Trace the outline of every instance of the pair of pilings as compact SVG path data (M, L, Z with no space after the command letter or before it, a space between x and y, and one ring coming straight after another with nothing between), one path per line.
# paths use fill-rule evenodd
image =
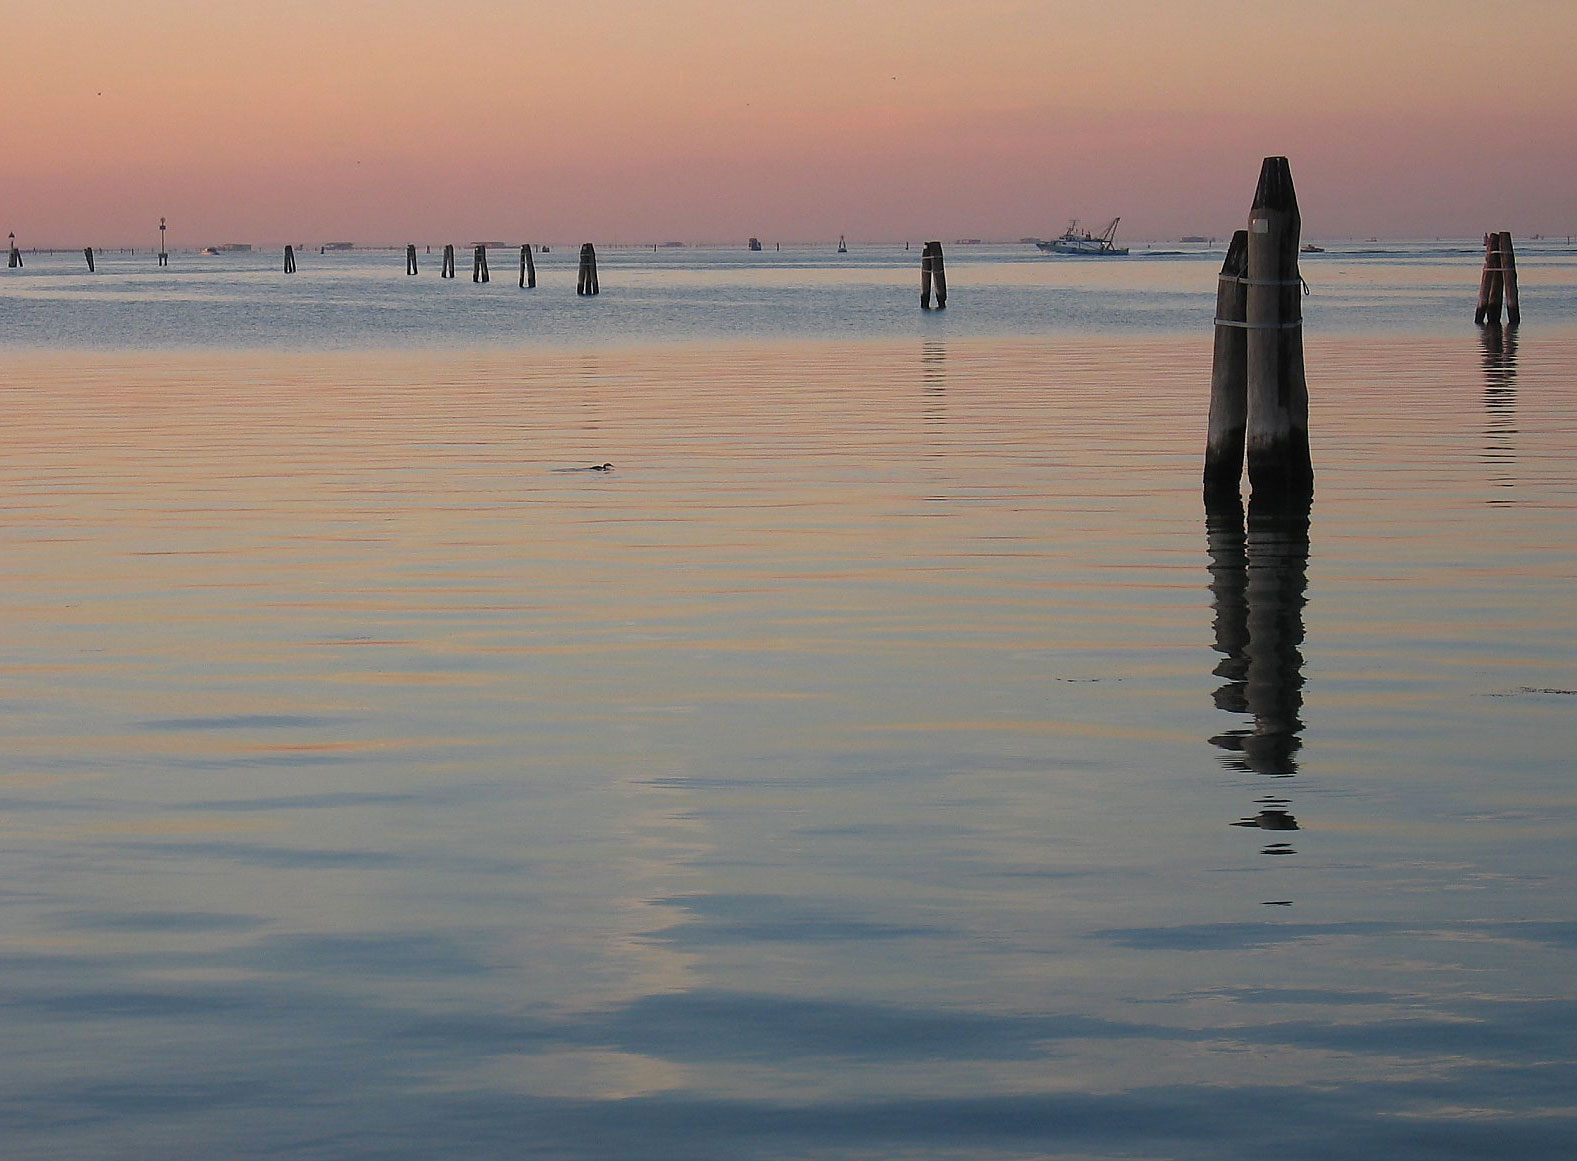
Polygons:
M1511 232L1491 232L1484 235L1485 257L1474 320L1477 325L1501 326L1503 301L1509 324L1513 326L1520 324L1520 307L1514 251Z
M1301 220L1287 158L1264 158L1247 230L1235 232L1222 267L1218 289L1204 488L1207 502L1238 495L1245 457L1253 498L1274 505L1289 505L1312 499L1314 481L1308 441L1308 401L1303 352L1301 301L1304 284L1297 270Z
M474 283L488 283L490 279L485 246L478 245L474 249L472 278Z
M21 268L24 266L20 250L14 246L9 249L8 268L12 269Z
M588 242L582 245L580 252L577 280L577 295L586 296L600 294L600 287L598 279L596 253L592 243Z
M946 309L947 289L945 267L942 246L939 241L928 241L925 245L921 260L921 283L920 304L924 310L932 310L932 294L934 285L936 309Z
M295 254L293 246L287 245L284 250L284 272L291 275L297 271L297 266Z

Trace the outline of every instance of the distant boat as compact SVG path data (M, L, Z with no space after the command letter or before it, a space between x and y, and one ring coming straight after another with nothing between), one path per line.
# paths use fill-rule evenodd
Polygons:
M1301 248L1301 252L1310 254L1325 253L1325 248L1312 243L1305 243Z
M842 254L847 254L847 246L843 235L840 235L840 238L837 249L837 253Z
M1035 244L1042 252L1087 256L1126 256L1129 252L1127 248L1116 246L1114 242L1115 233L1121 217L1111 220L1099 235L1086 230L1080 231L1077 219L1071 220L1063 235L1051 241L1040 241Z

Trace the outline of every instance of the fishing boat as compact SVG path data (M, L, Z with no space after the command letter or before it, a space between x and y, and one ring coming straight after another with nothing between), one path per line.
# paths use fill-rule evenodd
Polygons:
M1063 235L1051 241L1040 241L1035 244L1042 252L1088 256L1123 256L1129 253L1127 247L1117 247L1114 241L1115 233L1121 217L1112 219L1098 235L1087 230L1080 230L1077 219L1071 220Z

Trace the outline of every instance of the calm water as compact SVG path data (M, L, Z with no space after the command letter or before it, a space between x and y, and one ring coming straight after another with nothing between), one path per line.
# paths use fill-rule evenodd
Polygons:
M575 300L569 268L544 265L533 297L496 254L489 287L402 276L402 255L304 256L294 283L256 257L159 277L143 259L36 258L0 280L4 381L0 586L0 1152L8 1158L950 1158L1560 1157L1577 1148L1577 904L1573 904L1577 720L1577 264L1566 254L1522 258L1526 323L1511 341L1471 327L1475 256L1422 248L1311 258L1308 353L1318 494L1308 525L1202 510L1198 490L1217 254L1084 263L959 250L947 315L915 311L913 256L825 256L612 252L595 303Z

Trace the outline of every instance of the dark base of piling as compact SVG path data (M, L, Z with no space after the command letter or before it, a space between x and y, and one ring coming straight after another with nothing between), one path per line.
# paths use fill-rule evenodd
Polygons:
M1314 494L1314 475L1306 433L1295 433L1285 438L1247 447L1247 459L1252 501L1269 509L1310 502Z
M1231 501L1235 502L1241 497L1241 480L1243 472L1245 428L1241 426L1223 433L1223 447L1208 447L1203 475L1203 489L1207 505Z

